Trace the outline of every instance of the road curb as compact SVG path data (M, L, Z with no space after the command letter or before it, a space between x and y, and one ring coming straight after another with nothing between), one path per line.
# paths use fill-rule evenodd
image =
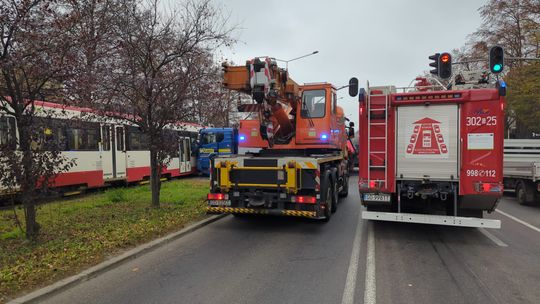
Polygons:
M12 304L31 303L43 300L60 292L70 288L82 282L86 281L122 264L160 247L189 233L197 230L226 216L228 214L215 215L186 227L179 231L170 234L134 248L90 268L89 268L78 274L59 281L53 284L37 290L9 302L6 304Z

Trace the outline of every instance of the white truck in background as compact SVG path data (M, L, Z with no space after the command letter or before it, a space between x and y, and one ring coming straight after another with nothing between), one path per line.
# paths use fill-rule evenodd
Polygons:
M515 191L517 200L519 204L526 205L536 203L540 203L540 139L506 139L504 142L504 185L505 191Z

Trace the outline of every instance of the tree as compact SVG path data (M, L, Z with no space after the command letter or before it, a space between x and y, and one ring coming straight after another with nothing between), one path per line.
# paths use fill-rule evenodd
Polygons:
M249 97L248 95L232 91L224 88L222 84L223 78L223 73L220 68L210 62L206 75L192 91L191 107L193 111L193 121L202 124L203 126L226 127L232 127L237 122L237 106L242 97Z
M158 9L160 3L156 0L148 3L138 3L126 0L126 8L122 17L118 18L119 39L118 58L111 76L111 86L107 89L110 97L104 104L103 111L106 115L127 120L137 127L146 136L150 152L152 207L159 207L160 175L169 155L168 151L177 149L177 143L166 130L167 126L173 125L180 121L187 121L192 115L192 92L206 77L211 51L223 45L228 45L234 41L229 37L233 29L227 25L228 20L222 14L219 8L212 6L209 0L188 0L181 5L179 13L174 12L168 15L161 14Z
M506 54L510 57L535 57L538 52L538 37L536 32L540 27L540 2L537 0L491 0L479 9L483 21L480 29L475 32L472 37L476 44L483 43L490 46L498 44L504 47ZM516 65L521 65L522 61L516 61ZM508 66L512 66L514 62L509 62Z
M517 120L527 126L531 132L540 133L540 62L526 65L520 68L515 68L508 73L506 79L508 83L509 90L507 98L509 108L513 111Z
M115 61L118 60L116 53L119 41L119 25L117 20L123 16L125 10L132 5L132 1L122 0L79 0L75 1L68 1L68 6L78 20L70 30L72 37L76 37L80 48L73 66L75 72L72 77L64 83L73 101L82 106L94 107L94 103L99 103L109 98L108 91L104 90L110 82L110 76L114 71Z
M72 164L61 157L58 147L52 137L52 131L44 124L51 115L39 107L38 99L62 100L65 93L62 82L72 76L71 64L76 53L76 43L68 31L76 21L76 17L58 1L50 0L0 0L0 112L12 117L10 123L6 118L6 126L17 129L18 141L14 135L8 136L0 150L0 184L3 188L20 190L20 199L25 209L26 238L34 240L38 237L39 225L36 221L36 206L39 196L45 192L53 181L55 174L67 170Z

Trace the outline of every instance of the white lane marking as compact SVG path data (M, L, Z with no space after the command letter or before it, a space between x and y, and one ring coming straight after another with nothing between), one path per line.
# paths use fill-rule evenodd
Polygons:
M355 235L355 238L353 242L353 247L349 263L348 271L346 279L345 287L343 293L342 300L342 304L354 304L354 297L356 286L358 264L359 264L360 247L362 238L362 228L361 209L359 213Z
M508 247L508 245L498 238L483 228L478 228L478 230L497 245L501 247Z
M376 281L375 256L375 248L374 229L372 224L368 228L367 254L366 265L365 283L364 298L364 304L376 304Z
M528 223L513 216L497 209L495 211L510 218L511 219L529 228L537 232L540 232L540 228L539 228Z

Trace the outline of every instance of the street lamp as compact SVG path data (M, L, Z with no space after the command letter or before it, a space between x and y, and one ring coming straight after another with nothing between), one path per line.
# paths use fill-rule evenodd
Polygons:
M274 59L277 61L285 62L286 64L286 70L288 70L288 63L296 60L300 59L317 54L320 51L314 51L311 53L307 54L288 60Z

